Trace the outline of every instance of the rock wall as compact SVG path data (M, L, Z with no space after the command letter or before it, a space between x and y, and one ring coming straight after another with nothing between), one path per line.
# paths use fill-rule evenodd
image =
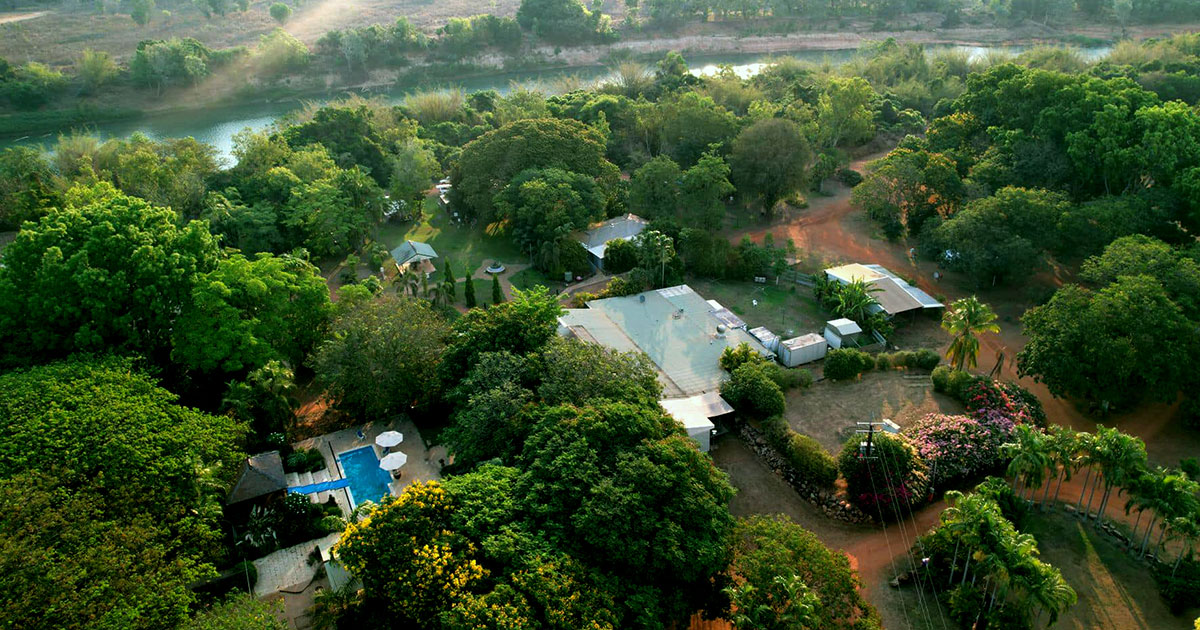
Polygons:
M759 431L743 421L738 421L737 432L739 439L755 452L762 461L793 488L799 496L820 508L827 517L850 523L862 523L870 520L866 514L828 489L816 486L800 475L774 448Z

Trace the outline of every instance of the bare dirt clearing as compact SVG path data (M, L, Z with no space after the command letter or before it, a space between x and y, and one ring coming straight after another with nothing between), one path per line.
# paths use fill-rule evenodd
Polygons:
M855 422L889 418L904 428L929 413L963 413L962 405L945 395L933 392L928 373L916 370L907 371L868 372L855 381L846 382L820 381L807 390L794 390L788 393L785 417L793 430L813 437L831 453L836 454L855 427Z
M0 14L0 24L6 24L20 22L34 19L48 14L48 11L38 11L36 12L18 13Z

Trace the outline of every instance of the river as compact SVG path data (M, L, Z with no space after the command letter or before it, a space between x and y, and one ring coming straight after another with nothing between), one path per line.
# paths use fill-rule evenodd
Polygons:
M302 107L306 100L322 102L332 97L325 96L306 99L292 99L273 103L259 102L227 107L219 107L154 114L133 120L97 125L87 130L101 138L126 137L138 131L151 138L191 137L214 146L223 160L230 161L233 135L246 128L258 130L265 128L281 116ZM539 87L545 91L553 91L549 84L557 78L574 76L588 83L601 82L611 78L611 70L601 66L523 72L500 72L490 75L446 82L433 86L410 86L398 87L380 94L392 103L398 103L414 90L435 87L456 87L466 92L492 89L504 94L514 86ZM807 61L841 64L853 58L856 49L800 51L782 54L749 53L745 54L732 53L689 56L688 60L693 74L712 75L723 65L729 65L739 76L746 77L756 74L769 64L771 59L790 57ZM950 49L967 52L974 60L993 52L1018 53L1028 48L1024 46L926 46L931 51ZM54 142L57 134L44 135L0 142L0 149L15 145L46 146ZM1091 61L1107 55L1111 47L1078 48L1082 58Z

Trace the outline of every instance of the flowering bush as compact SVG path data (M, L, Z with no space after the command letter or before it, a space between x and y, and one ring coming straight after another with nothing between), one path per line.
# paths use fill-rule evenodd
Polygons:
M928 500L929 483L926 464L913 444L902 436L876 432L873 441L873 450L869 458L860 449L861 436L855 435L846 442L838 458L838 468L847 483L847 498L868 515L885 521L911 516L911 511Z
M997 467L1003 460L1002 446L1009 438L1015 425L1006 413L990 409L983 410L974 417L958 415L930 414L906 429L906 434L930 469L930 481L937 486L962 478L970 477Z
M1029 424L1042 427L1046 427L1046 416L1039 400L1029 392L1014 383L999 382L988 378L979 378L964 391L964 402L970 415L977 417L987 411L991 411L1005 414L1015 424Z

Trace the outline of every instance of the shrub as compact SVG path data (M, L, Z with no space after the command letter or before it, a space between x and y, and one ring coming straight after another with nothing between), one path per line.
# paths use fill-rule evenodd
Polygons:
M257 583L258 575L256 566L251 561L243 560L232 567L231 572L239 578L233 582L240 586L245 584L248 581L251 593Z
M645 286L645 282L639 282L631 276L629 280L622 278L613 278L599 296L603 298L614 297L621 297L641 293Z
M1189 398L1182 403L1179 410L1179 417L1185 427L1193 429L1200 429L1200 399Z
M609 274L618 274L626 272L634 268L637 264L637 250L633 243L628 240L614 240L607 243L605 250L604 271Z
M811 372L803 368L785 368L776 364L770 364L771 368L769 373L772 378L782 390L786 390L798 388L807 388L811 386L813 379Z
M1192 559L1183 560L1175 571L1153 571L1160 594L1168 605L1172 613L1178 615L1194 604L1200 597L1200 561Z
M1011 436L1012 426L1001 419L989 416L979 419L961 415L929 414L906 429L905 433L930 469L930 483L939 486L995 469L1004 459L1002 446Z
M976 377L965 371L950 369L947 378L946 393L960 402L965 402L967 389L974 384Z
M939 366L931 372L931 380L934 391L941 393L947 393L950 378L954 370L948 366Z
M1031 393L1014 383L1004 383L985 377L970 377L970 383L961 389L962 394L958 398L964 403L971 414L977 416L987 410L993 410L1005 414L1016 424L1029 424L1041 427L1048 426L1044 410L1039 400Z
M873 439L872 458L865 457L860 451L861 436L856 434L846 442L837 460L839 470L846 481L848 499L872 517L887 520L908 516L910 511L927 499L928 485L926 465L915 447L903 437L884 433L876 433Z
M855 170L847 167L840 167L835 173L835 177L838 181L847 186L852 188L860 184L863 180L862 174Z
M833 380L846 380L854 378L863 372L870 370L875 366L875 362L871 355L856 349L843 348L832 350L827 354L824 365L824 375Z
M310 472L315 472L325 468L325 462L321 452L317 449L298 449L287 456L284 461L284 466L285 472L295 472L299 473Z
M762 427L767 440L784 458L799 475L817 485L824 487L832 486L836 481L838 474L837 464L833 457L813 438L793 431L781 416L775 416L762 422Z
M885 353L877 354L875 361L875 369L878 371L883 371L888 370L892 367L891 356Z
M722 368L731 373L744 364L753 362L755 363L767 361L747 343L744 342L734 347L726 347L722 353L719 363Z
M913 367L926 370L932 370L936 368L941 361L941 356L937 352L930 349L921 349L912 354L911 363L905 363L909 367Z
M332 515L328 515L321 518L317 521L317 530L323 534L343 531L346 527L346 523L340 516Z
M748 363L740 366L732 374L732 378L721 385L721 395L736 409L754 418L764 418L782 414L785 406L784 396L780 388L770 376L767 370L770 365L763 363Z

